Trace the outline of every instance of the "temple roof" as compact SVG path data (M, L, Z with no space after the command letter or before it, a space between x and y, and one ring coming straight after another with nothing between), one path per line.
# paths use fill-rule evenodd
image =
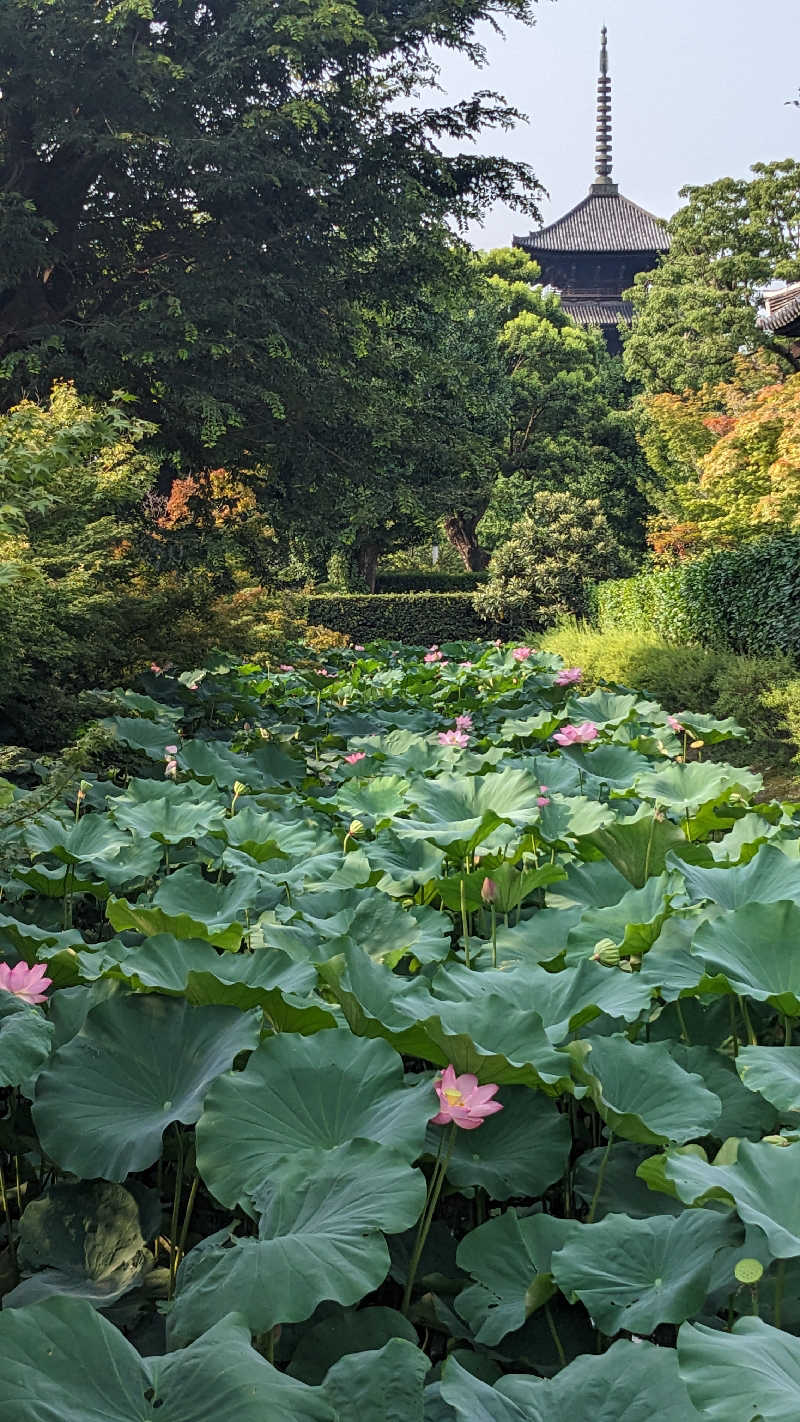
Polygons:
M796 282L777 292L769 293L765 296L766 314L760 319L762 327L776 334L795 334L800 326L800 282Z
M630 326L633 316L633 306L631 302L620 299L590 299L562 297L562 308L579 325L586 327L596 326L600 327L615 326L622 322Z
M607 194L591 193L565 215L547 226L524 237L514 237L514 244L534 254L539 251L566 253L585 252L659 252L669 250L670 238L665 223L653 214L615 191Z

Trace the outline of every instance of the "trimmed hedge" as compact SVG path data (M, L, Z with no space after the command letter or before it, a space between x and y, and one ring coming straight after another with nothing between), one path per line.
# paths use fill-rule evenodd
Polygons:
M393 571L379 572L376 581L376 594L419 592L472 592L487 580L486 572L470 572L466 571L450 572L432 569L428 571L405 572Z
M401 640L414 644L487 638L495 633L474 611L471 593L410 593L384 594L332 594L312 595L307 599L306 616L308 621L346 634L355 642L365 642L375 639Z
M748 655L765 655L779 650L800 661L800 535L786 535L782 537L759 539L733 550L709 554L660 571L596 585L593 595L594 618L601 629L622 628L641 633L654 632L673 645L692 642Z

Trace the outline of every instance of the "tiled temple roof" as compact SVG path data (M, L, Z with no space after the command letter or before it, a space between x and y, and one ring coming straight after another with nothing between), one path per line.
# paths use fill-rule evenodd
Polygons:
M666 225L662 220L620 194L612 192L607 194L591 193L571 210L555 222L524 237L514 237L514 243L534 255L538 252L661 252L669 250L670 240Z

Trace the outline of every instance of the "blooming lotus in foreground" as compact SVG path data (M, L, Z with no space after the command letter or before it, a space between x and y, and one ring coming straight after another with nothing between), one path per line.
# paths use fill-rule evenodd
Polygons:
M513 658L518 661L521 662L529 659L532 654L532 649L526 646L521 646L513 649L512 654Z
M675 733L686 733L686 728L674 715L669 715L667 718L667 723Z
M564 668L557 674L555 680L555 685L562 686L570 685L579 682L582 678L582 669L578 667Z
M553 740L563 747L591 742L597 738L598 732L596 725L587 721L577 726L567 725L559 732L554 734Z
M472 717L469 713L465 713L456 717L455 726L457 730L467 731L473 729L473 724Z
M432 664L441 661L443 654L437 650L432 650L425 654L423 659L425 664Z
M455 746L463 749L468 747L469 739L465 731L454 729L444 732L440 732L438 736L440 744L447 746Z
M45 964L34 964L31 968L23 961L11 968L7 963L0 963L0 990L8 991L30 1005L34 1005L46 1001L46 991L52 984L52 980L45 976L47 969Z
M359 751L355 751L345 756L344 759L348 764L355 764L366 757L366 753Z
M445 1125L452 1123L465 1130L473 1130L479 1127L485 1118L503 1109L502 1104L491 1099L499 1089L497 1084L478 1085L477 1077L468 1073L457 1076L452 1065L447 1066L434 1085L440 1104L440 1111L431 1118L432 1124Z

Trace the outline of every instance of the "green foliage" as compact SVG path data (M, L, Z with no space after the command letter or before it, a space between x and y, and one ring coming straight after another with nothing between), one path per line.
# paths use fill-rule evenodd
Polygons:
M376 585L376 592L383 594L390 594L414 592L466 592L474 590L486 581L486 573L465 571L455 572L443 572L433 567L429 572L413 572L385 571L379 572Z
M315 594L309 597L306 604L306 615L310 624L318 623L345 634L354 642L365 642L383 638L421 644L473 638L485 631L485 625L475 613L471 592L415 592L341 595Z
M512 527L511 537L495 551L490 566L488 583L475 595L474 604L480 615L502 621L523 622L532 604L538 607L540 617L547 623L564 614L582 615L586 611L587 585L594 579L613 577L629 562L620 549L598 499L582 501L573 494L549 492L535 494L529 512Z
M685 187L680 194L689 200L670 221L672 246L655 271L638 275L632 293L635 314L633 328L625 343L624 360L627 376L652 393L671 391L678 395L733 377L739 355L767 348L778 357L786 371L798 369L797 357L791 352L791 341L774 338L757 324L762 290L777 278L795 279L800 273L798 234L800 164L792 158L777 162L754 164L751 180L726 178L703 186Z
M595 591L596 614L601 628L620 627L643 632L654 632L672 642L696 642L745 654L771 656L776 650L800 660L800 536L760 539L742 547L683 562L663 571L643 574L618 582L606 582Z

